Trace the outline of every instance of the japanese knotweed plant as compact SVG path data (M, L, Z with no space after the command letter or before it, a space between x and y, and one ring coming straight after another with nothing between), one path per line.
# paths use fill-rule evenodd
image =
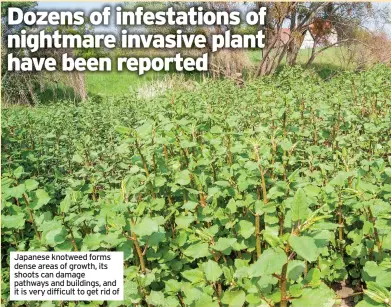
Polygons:
M363 73L346 73L325 82L309 72L297 68L286 70L275 76L249 82L241 89L228 80L207 81L193 91L170 91L149 101L124 96L105 101L29 108L3 109L2 135L2 304L7 305L38 305L42 303L9 302L9 252L14 250L29 251L72 251L115 250L124 252L125 297L123 302L106 302L109 306L316 306L333 306L345 298L336 290L341 283L352 289L350 297L359 307L390 306L391 264L391 158L391 73L388 67L380 66ZM84 305L84 302L55 302L56 305ZM88 305L105 305L105 302L92 302Z

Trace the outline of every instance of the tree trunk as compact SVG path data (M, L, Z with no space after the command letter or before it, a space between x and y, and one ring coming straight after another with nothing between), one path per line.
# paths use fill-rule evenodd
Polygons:
M290 66L296 65L296 61L298 53L300 46L298 46L298 43L295 38L290 37L290 41L288 45L287 52L287 64ZM296 7L292 10L290 18L291 22L290 27L290 35L293 36L296 34L294 32L297 26L297 14Z
M267 40L266 41L267 44L263 51L263 57L256 73L256 76L260 76L267 75L274 73L276 69L281 62L285 55L287 50L287 43L284 43L281 39L282 27L287 15L291 15L293 10L295 10L297 2L291 2L287 3L271 4L267 4L274 9L274 13L268 12L266 22L266 28L265 26ZM292 41L289 37L288 44ZM293 27L297 26L294 23L292 26Z
M272 40L269 44L267 48L265 49L263 53L263 57L256 73L256 77L266 75L270 64L270 57L273 49L280 35L280 30L278 30L275 34Z
M314 42L314 45L312 49L311 55L307 62L305 66L307 67L312 64L312 63L314 60L316 56L316 45Z
M292 66L296 65L297 62L297 58L300 48L299 44L293 40L287 50L287 64L288 66Z

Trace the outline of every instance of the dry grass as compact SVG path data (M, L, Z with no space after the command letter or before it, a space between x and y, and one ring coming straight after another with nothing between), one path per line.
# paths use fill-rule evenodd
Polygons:
M348 52L348 56L358 69L365 69L376 64L380 63L387 64L391 64L391 41L385 33L376 33L364 36L359 38L359 42L351 45L347 48Z
M186 79L185 75L181 74L173 74L171 75L167 75L163 78L165 79L153 81L145 85L138 88L137 91L137 97L145 99L150 99L157 96L162 95L169 90L182 90L191 91L195 90L198 85L196 81L190 79Z
M235 79L236 80L239 75L243 75L244 70L250 70L253 68L253 64L248 56L248 52L241 50L222 50L212 54L209 60L211 77L218 78L222 77Z

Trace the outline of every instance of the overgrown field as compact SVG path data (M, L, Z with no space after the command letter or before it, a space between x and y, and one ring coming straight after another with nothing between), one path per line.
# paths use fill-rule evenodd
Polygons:
M91 101L79 104L65 102L50 106L31 108L14 107L2 110L2 304L22 306L25 302L9 302L9 252L13 250L29 251L46 250L62 251L123 250L125 259L125 302L109 302L107 306L259 306L330 307L341 301L341 295L335 291L341 285L347 286L358 307L391 306L391 71L388 67L379 66L359 74L348 73L326 81L297 68L284 71L277 76L247 83L241 89L230 81L212 81L201 84L195 90L171 91L148 102L127 95L102 102ZM92 302L88 306L96 306L104 302ZM41 304L28 302L27 307ZM75 301L64 305L75 306Z

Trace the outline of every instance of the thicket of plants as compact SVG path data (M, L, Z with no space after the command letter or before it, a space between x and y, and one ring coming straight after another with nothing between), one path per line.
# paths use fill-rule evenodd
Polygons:
M277 306L312 307L331 306L339 300L333 289L343 280L354 290L354 298L360 307L391 306L391 203L391 70L383 65L359 74L347 73L326 82L299 68L286 70L275 76L249 82L239 89L232 81L209 81L193 91L172 91L149 102L129 96L101 102L66 103L34 108L14 107L2 110L2 305L36 306L39 302L9 302L9 252L13 250L30 251L46 250L63 251L115 250L124 252L125 302L108 302L108 306ZM104 302L69 302L65 305L100 305Z

